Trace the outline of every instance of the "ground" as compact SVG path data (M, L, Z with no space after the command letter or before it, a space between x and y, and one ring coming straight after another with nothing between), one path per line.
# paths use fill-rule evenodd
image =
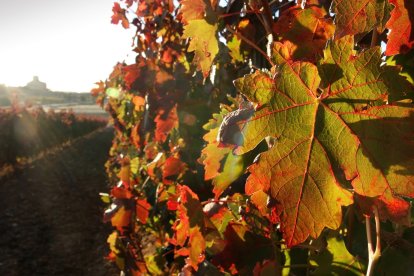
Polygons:
M22 169L6 180L0 180L0 275L119 275L113 265L107 262L104 257L109 253L106 242L107 235L111 232L111 227L102 222L104 204L100 201L99 192L104 192L109 190L104 168L104 164L107 157L111 142L113 129L107 128L79 139L59 152L45 156Z

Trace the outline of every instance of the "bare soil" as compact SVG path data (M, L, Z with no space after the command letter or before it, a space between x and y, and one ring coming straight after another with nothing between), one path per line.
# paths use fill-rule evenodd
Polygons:
M0 275L119 275L113 264L109 263L105 258L109 251L106 243L106 239L112 228L102 222L104 204L100 201L99 192L108 191L104 165L110 147L113 129L107 128L77 140L68 147L57 153L50 154L18 171L14 176L6 180L0 180Z

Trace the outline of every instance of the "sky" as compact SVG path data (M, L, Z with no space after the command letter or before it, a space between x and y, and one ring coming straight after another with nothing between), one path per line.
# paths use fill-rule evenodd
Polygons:
M124 30L121 25L110 24L112 12L113 0L0 0L0 83L9 86L25 86L36 74L42 82L46 82L48 88L53 91L82 92L88 92L95 87L95 82L106 79L117 61L131 63L135 57L131 46L133 34L133 30Z

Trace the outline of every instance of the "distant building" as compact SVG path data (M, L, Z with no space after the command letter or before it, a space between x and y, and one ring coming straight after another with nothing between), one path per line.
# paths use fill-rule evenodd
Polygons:
M48 91L46 84L46 83L39 81L39 77L38 76L34 76L32 81L28 83L25 87L25 88L36 91Z

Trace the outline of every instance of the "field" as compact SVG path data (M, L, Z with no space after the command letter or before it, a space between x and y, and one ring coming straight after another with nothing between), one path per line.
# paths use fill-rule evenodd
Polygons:
M1 180L0 206L2 210L0 217L0 275L115 275L114 268L103 258L109 253L106 244L106 237L110 231L109 226L102 223L103 206L99 197L99 192L106 190L106 176L103 168L110 145L113 131L110 127L92 133L76 140L70 145L57 152L48 154L18 170L12 178Z

